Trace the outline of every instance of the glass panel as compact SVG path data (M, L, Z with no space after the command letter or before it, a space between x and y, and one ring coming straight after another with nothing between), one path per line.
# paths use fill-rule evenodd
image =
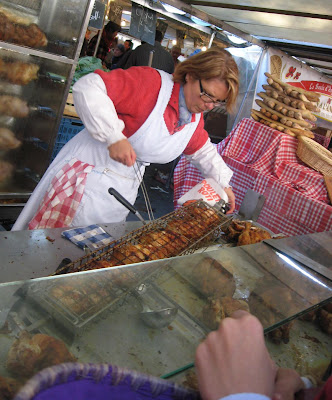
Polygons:
M71 70L71 65L31 55L22 54L0 48L0 61L1 65L0 80L0 124L2 140L6 134L6 140L2 142L0 149L0 159L2 164L0 180L0 192L27 193L32 191L47 167L53 143L53 134L57 125L58 112L64 96L67 80Z
M250 46L245 48L226 48L233 56L239 68L239 81L240 85L239 90L239 94L237 99L235 112L228 117L227 126L227 133L229 133L242 118L250 116L250 111L252 107L253 99L255 92L255 82L258 77L254 75L263 49L257 46Z
M19 45L33 48L56 54L74 58L83 22L84 17L89 0L74 0L70 1L66 0L18 0L12 1L0 0L0 17L2 18L1 25L9 24L13 29L2 32L0 27L0 39L12 43Z
M7 375L13 369L17 375L28 376L31 371L26 371L27 364L20 358L14 365L7 362L8 354L14 357L14 352L9 350L17 338L25 343L31 335L42 333L61 340L71 354L81 362L108 362L157 376L161 376L193 362L196 347L209 331L214 328L219 319L227 315L241 304L249 305L250 311L261 320L267 332L285 323L331 298L331 282L295 263L290 263L267 246L263 244L226 249L133 265L30 280L0 285L1 323L0 346L1 350L0 375ZM54 362L67 361L71 356L67 351L62 353L65 360L57 358ZM153 315L142 314L143 310L164 311Z

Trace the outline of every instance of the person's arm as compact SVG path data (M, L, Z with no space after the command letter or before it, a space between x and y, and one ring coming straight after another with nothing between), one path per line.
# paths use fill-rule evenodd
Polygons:
M283 368L279 368L277 372L273 400L294 400L294 396L297 392L306 387L304 381L297 372L293 369Z
M238 394L233 394L222 398L217 400L271 400L270 397L263 395L255 393L236 393Z
M85 127L95 139L106 143L111 158L125 165L129 166L133 165L136 159L136 155L131 145L123 133L124 125L123 121L119 119L113 103L107 94L105 85L101 77L95 73L91 73L80 78L73 86L73 92L75 108Z
M124 122L118 118L116 110L112 101L107 94L106 88L102 79L98 74L90 73L79 79L73 86L73 95L75 108L85 127L95 139L106 143L108 146L126 138L122 132L124 128Z
M222 320L217 331L212 331L199 346L196 351L195 364L200 393L203 400L215 400L227 398L227 396L246 393L247 400L252 394L256 394L271 398L274 392L274 385L277 369L268 352L265 343L263 328L258 319L245 311L239 310L234 313L231 318L226 318Z
M217 151L216 147L212 144L209 138L208 138L204 145L198 150L192 154L185 154L186 158L195 166L196 166L205 178L213 178L225 191L228 197L228 201L230 205L228 213L232 213L235 209L235 196L229 183L231 178L233 174L232 170L228 167L222 158Z

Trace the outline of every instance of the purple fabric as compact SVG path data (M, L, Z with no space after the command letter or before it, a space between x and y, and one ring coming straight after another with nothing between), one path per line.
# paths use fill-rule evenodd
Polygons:
M317 133L313 132L315 136L314 139L317 142L326 148L328 148L330 143L331 139L330 137L327 137Z
M14 400L92 400L119 399L142 400L147 399L170 400L197 400L200 398L198 393L175 384L158 378L103 363L99 365L93 364L67 363L48 368L40 372L30 379L16 396Z

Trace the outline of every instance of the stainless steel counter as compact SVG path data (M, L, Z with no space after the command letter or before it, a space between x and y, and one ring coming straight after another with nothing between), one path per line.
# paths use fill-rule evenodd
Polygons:
M64 257L74 261L84 255L84 251L65 238L61 237L61 233L68 228L57 228L55 229L48 229L15 231L11 232L5 231L0 231L0 252L1 256L0 269L0 282L9 282L29 279L47 276L53 273ZM117 239L127 233L142 226L140 222L133 221L120 224L99 225L115 239Z
M318 273L283 255L264 243L234 248L227 247L185 256L130 265L49 277L64 257L74 259L84 255L83 251L60 236L63 229L50 229L37 231L1 232L1 270L3 283L0 283L0 321L3 314L6 331L0 330L0 375L7 375L6 359L9 348L23 330L34 333L43 333L62 340L80 362L108 362L160 376L176 371L193 362L196 347L208 332L215 328L216 318L207 318L211 300L223 299L245 301L250 307L250 311L260 319L267 334L330 301L332 297L332 282ZM290 332L289 344L269 344L275 351L276 361L283 366L294 367L301 365L303 374L311 373L310 365L320 365L326 368L332 349L332 341L322 330L316 335L318 327L309 322L296 320ZM176 307L178 311L175 319L163 328L151 328L141 317L142 305L137 297L137 289L143 282L147 288L145 300L161 307ZM324 250L324 260L320 259L312 249L307 253L330 268L332 264L324 261L331 258L331 232L313 234L316 248L320 247L319 255ZM104 225L104 229L116 238L139 226L139 222L120 226ZM309 240L307 236L290 238L294 248L298 249ZM313 355L308 353L309 346L314 348ZM311 361L306 364L303 354Z

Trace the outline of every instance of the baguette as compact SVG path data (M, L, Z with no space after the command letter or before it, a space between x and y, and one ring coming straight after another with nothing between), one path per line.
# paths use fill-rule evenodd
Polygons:
M300 113L301 116L308 119L313 122L317 121L317 118L308 110L303 110L295 108L278 101L277 99L271 98L264 93L262 92L261 92L257 94L258 96L269 101L273 101L275 104L274 108L277 112L276 106L282 107L282 109L284 108L288 111L289 111L293 112L296 119L301 119L301 117L300 116L296 117L296 113ZM287 115L293 117L288 112ZM280 108L280 112L284 113Z
M283 102L288 105L292 102L294 101L295 108L301 109L305 110L305 109L309 110L313 112L319 112L319 108L314 104L311 102L302 102L304 101L298 99L294 99L290 96L287 95L283 92L276 91L272 86L268 85L262 85L263 89L266 90L267 94L269 91L272 97L278 100Z
M255 120L265 124L266 125L270 126L270 127L284 133L290 134L288 135L296 137L296 134L290 131L288 127L283 126L275 121L274 121L267 117L262 113L254 109L251 110L251 115Z
M301 88L296 87L288 84L282 81L276 77L266 72L265 71L265 76L269 78L267 79L272 79L274 82L283 87L288 89L292 89L292 91L295 91L302 94L308 99L311 101L315 101L314 102L319 100L320 95L314 92L310 92L305 90Z
M289 127L283 124L279 121L277 124L284 128L284 132L285 133L287 133L287 131L285 131L287 129L292 133L291 136L306 136L310 138L314 138L314 134L310 131L306 131L301 129L297 129L295 128ZM256 118L263 119L264 119L270 122L270 123L274 123L276 122L272 120L265 116L264 113L258 111L254 109L252 109L250 113L255 114Z
M260 100L256 99L256 104L264 108L268 111L269 111L273 114L277 115L280 118L285 118L285 115L274 110L270 108L264 103ZM301 126L310 129L311 127L311 129L315 128L308 122L303 120L298 120L294 118L288 117L287 118L288 120Z

